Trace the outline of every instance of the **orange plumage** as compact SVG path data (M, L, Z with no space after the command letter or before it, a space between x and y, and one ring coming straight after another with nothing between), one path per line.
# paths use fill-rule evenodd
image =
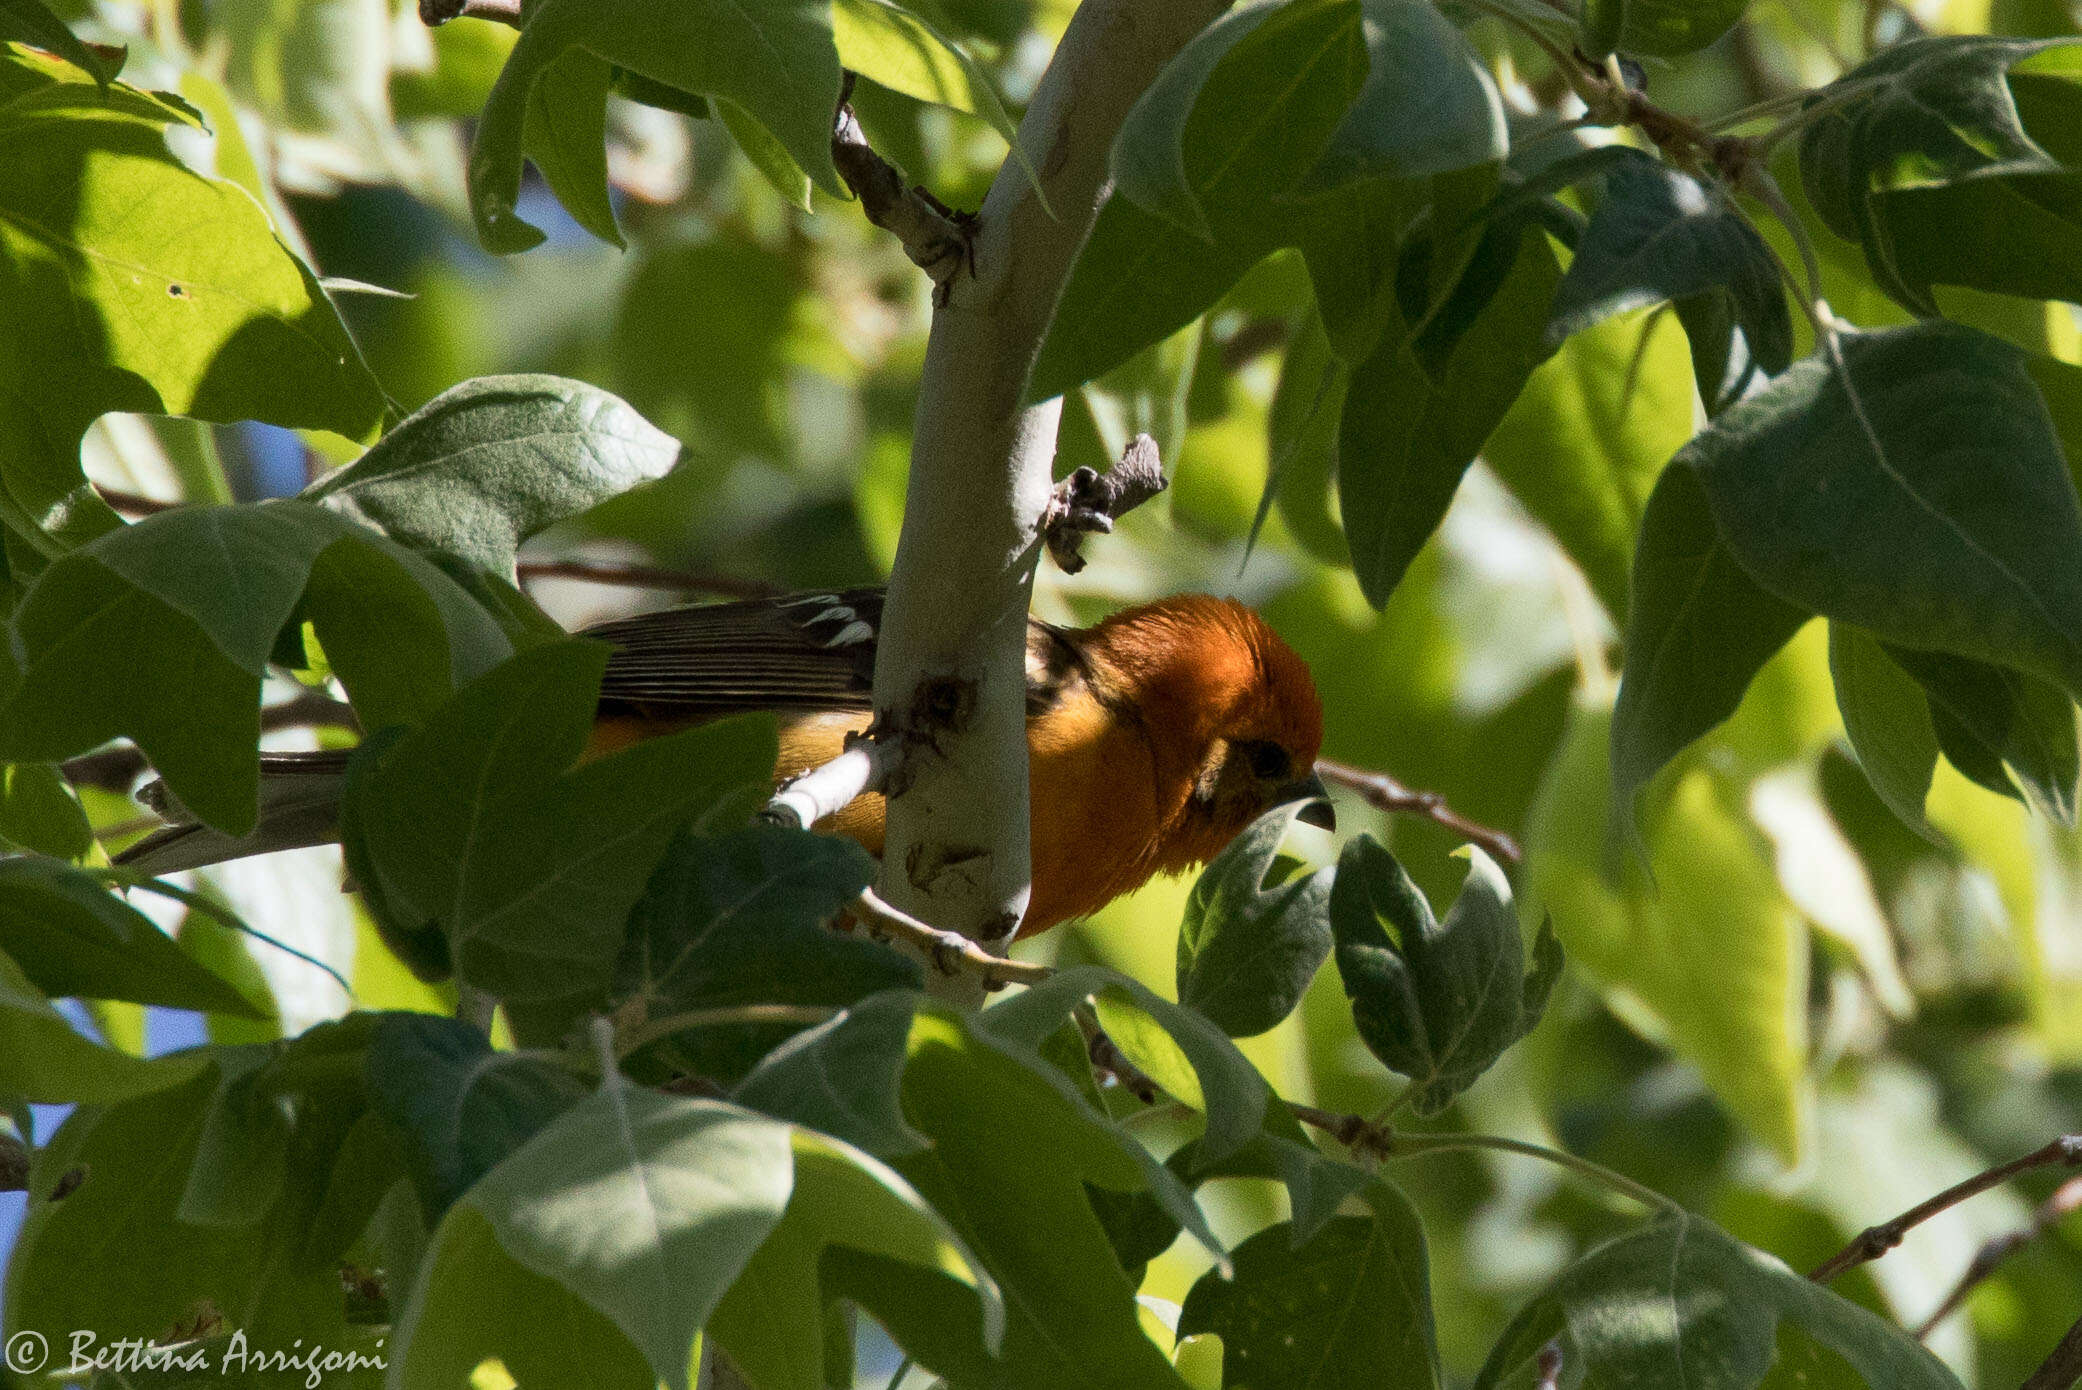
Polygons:
M1232 601L1190 594L1128 609L1084 630L1031 623L1028 660L1032 898L1019 932L1022 937L1094 911L1161 872L1180 872L1210 859L1255 817L1276 804L1321 792L1312 775L1322 736L1322 710L1306 663L1254 613ZM778 781L836 757L847 734L868 726L873 626L879 621L879 592L853 591L765 604L731 604L646 615L589 630L619 646L603 686L603 717L592 750L596 755L700 718L745 708L776 708L782 719ZM866 795L819 826L880 852L883 836L883 801ZM810 673L820 655L834 678L820 690ZM753 692L765 682L786 699L760 704ZM790 615L791 627L752 626L767 614ZM734 649L705 631L724 628L735 636Z

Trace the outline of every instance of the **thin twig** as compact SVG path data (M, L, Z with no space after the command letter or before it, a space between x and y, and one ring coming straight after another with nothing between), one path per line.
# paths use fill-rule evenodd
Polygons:
M1574 1171L1642 1204L1660 1211L1680 1210L1671 1199L1615 1171L1562 1150L1504 1136L1476 1133L1408 1133L1368 1121L1359 1115L1327 1111L1316 1107L1289 1103L1297 1119L1326 1132L1344 1146L1375 1160L1399 1159L1452 1150L1485 1149L1533 1157Z
M1086 566L1080 549L1085 534L1110 534L1116 520L1169 486L1155 441L1148 434L1137 434L1127 445L1120 460L1102 473L1083 466L1055 485L1041 524L1046 544L1055 563L1065 573L1076 574Z
M2048 1357L2019 1390L2071 1390L2082 1378L2082 1319L2077 1319Z
M986 989L995 989L1011 983L1032 985L1053 976L1052 967L992 955L968 937L931 926L889 905L871 889L864 889L849 907L853 915L863 923L871 935L904 941L920 950L943 975L970 974L979 978Z
M856 195L869 222L895 235L907 257L927 273L935 285L935 299L942 304L956 273L966 266L973 270L972 216L954 212L921 187L907 184L899 171L870 146L849 104L856 74L846 71L834 120L831 148L832 161L845 184Z
M1157 1083L1133 1064L1105 1032L1089 1003L1078 1005L1073 1015L1085 1038L1090 1062L1145 1105L1154 1105L1165 1096Z
M0 1192L27 1190L32 1158L29 1148L19 1137L0 1133Z
M171 501L153 498L131 492L103 487L96 488L104 503L121 515L136 517L147 516L174 509L186 504L180 501Z
M565 558L545 560L521 559L516 568L522 582L540 579L571 579L603 585L700 592L743 598L773 597L780 590L772 584L709 572L655 566Z
M1924 1339L1962 1304L1973 1289L1993 1275L2005 1260L2082 1206L2082 1175L2064 1181L2033 1213L2025 1226L1986 1241L1976 1252L1958 1281L1944 1299L1916 1330L1915 1337Z
M1522 849L1511 836L1471 820L1453 810L1439 793L1412 789L1386 773L1374 772L1331 760L1319 759L1314 768L1323 781L1355 791L1368 804L1390 814L1416 814L1432 821L1475 843L1496 859L1516 864L1522 859Z
M1868 1228L1808 1276L1813 1282L1826 1284L1855 1266L1879 1258L1898 1246L1911 1228L1976 1195L1997 1186L2022 1173L2049 1166L2082 1167L2082 1135L2067 1135L2056 1139L2029 1154L1991 1168L1941 1192L1887 1222Z
M419 0L419 16L428 27L436 27L456 18L478 18L506 24L519 29L523 20L520 0Z

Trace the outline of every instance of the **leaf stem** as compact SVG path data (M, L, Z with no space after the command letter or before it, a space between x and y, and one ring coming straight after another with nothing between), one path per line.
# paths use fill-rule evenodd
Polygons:
M1482 1149L1508 1152L1536 1158L1571 1170L1644 1205L1662 1212L1677 1212L1683 1209L1672 1199L1613 1170L1560 1149L1498 1135L1476 1133L1396 1134L1392 1136L1388 1158L1400 1158L1453 1150Z
M738 1025L775 1024L811 1026L827 1021L839 1011L831 1007L766 1003L694 1009L668 1015L641 1025L616 1044L616 1059L625 1059L645 1047L673 1034L698 1028Z
M232 930L249 936L319 969L338 983L351 1001L357 999L350 981L330 964L247 924L235 914L213 902L204 895L176 887L150 875L121 866L82 867L82 872L106 879L112 883L149 892L177 901Z

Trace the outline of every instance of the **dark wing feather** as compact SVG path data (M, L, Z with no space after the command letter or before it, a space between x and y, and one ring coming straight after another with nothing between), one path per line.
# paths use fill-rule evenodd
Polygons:
M884 596L881 589L852 590L663 610L585 628L582 634L614 645L600 691L600 713L652 719L710 718L743 711L870 710L873 666Z

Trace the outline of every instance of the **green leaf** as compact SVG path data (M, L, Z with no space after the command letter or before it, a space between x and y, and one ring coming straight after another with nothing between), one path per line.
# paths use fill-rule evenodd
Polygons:
M1598 322L1640 307L1712 294L1727 303L1729 320L1742 331L1753 360L1769 375L1785 371L1794 356L1792 326L1777 263L1768 245L1722 191L1645 157L1619 165L1605 178L1603 196L1577 244L1575 257L1555 294L1548 334L1554 344ZM1705 399L1718 400L1717 379Z
M1939 751L1929 700L1920 686L1870 634L1845 623L1829 623L1829 660L1838 706L1856 759L1877 796L1907 825L1929 838L1934 836L1924 812Z
M305 600L339 675L370 725L414 717L510 649L488 615L429 562L357 525L301 502L271 502L258 505L178 508L106 534L44 569L12 617L12 650L0 668L0 758L43 761L69 757L121 735L135 739L182 805L210 825L239 836L254 827L257 801L260 680L281 632Z
M1523 895L1524 913L1550 919L1574 966L1594 980L1622 1019L1696 1067L1714 1096L1787 1165L1800 1160L1806 1121L1807 932L1780 890L1773 864L1735 789L1726 786L1705 766L1686 769L1645 827L1647 870L1627 859L1610 875L1606 821L1615 795L1608 772L1610 720L1604 709L1580 705L1543 781L1527 820Z
M1298 149L1318 150L1360 86L1363 62L1338 81L1318 81L1307 95L1308 127L1265 129L1252 120L1260 92L1229 93L1213 104L1205 121L1196 113L1180 127L1173 112L1162 129L1183 131L1174 170L1169 146L1154 138L1130 158L1146 170L1149 197L1179 201L1174 172L1191 184L1192 171L1208 172L1233 152L1238 164L1220 180L1231 201L1194 204L1210 223L1207 237L1123 195L1108 198L1081 250L1027 387L1028 400L1046 399L1106 373L1148 346L1166 339L1210 307L1249 269L1281 246L1302 247L1333 342L1347 358L1364 356L1381 325L1373 306L1391 273L1404 228L1417 209L1406 181L1382 177L1294 197L1250 196L1236 183L1249 177L1280 186L1296 174L1291 162ZM1235 124L1235 137L1248 143L1233 150L1207 143L1202 128ZM1308 12L1319 29L1338 6L1311 0Z
M729 824L748 815L770 784L776 753L771 721L762 715L727 719L651 740L569 771L586 746L607 648L591 641L567 641L535 647L467 686L423 725L375 755L378 760L349 785L343 821L370 906L390 930L408 936L438 926L462 977L504 998L537 1002L601 988L608 984L626 918L673 835L682 828Z
M1013 148L1014 157L1024 164L1026 155L1018 147L1015 126L982 69L972 58L920 16L887 0L834 0L831 11L834 38L842 66L876 83L920 101L962 111L988 121Z
M841 84L830 5L811 2L751 8L715 0L661 6L644 0L543 0L529 9L524 27L486 104L470 158L470 195L480 237L488 249L504 253L529 249L543 234L516 214L531 94L550 67L574 47L679 91L732 100L768 129L818 186L837 197L845 193L829 158L830 124Z
M1346 117L1301 186L1311 192L1378 177L1414 178L1502 160L1509 144L1501 98L1485 66L1458 29L1427 0L1360 0L1369 66L1366 80Z
M1985 749L1988 756L2008 766L2034 795L2035 803L2063 825L2074 823L2079 767L2074 704L2059 688L2020 672L1944 654L1889 648L1889 655L1925 689L1935 718L1955 720L1960 733Z
M585 1094L573 1073L540 1057L494 1050L481 1032L459 1021L426 1014L388 1013L379 1016L366 1055L364 1078L372 1110L394 1124L404 1139L406 1162L427 1221L434 1225L475 1182Z
M526 1269L557 1281L607 1317L641 1350L655 1375L677 1390L687 1390L694 1340L725 1291L781 1219L794 1181L789 1127L718 1102L666 1096L611 1079L605 1088L570 1108L484 1176L440 1224L420 1287L399 1325L407 1366L433 1291L451 1279L469 1277L459 1258L468 1241L457 1227L466 1212L487 1222L501 1250Z
M1681 56L1709 46L1735 24L1747 8L1747 0L1585 0L1580 46L1597 58L1615 51L1660 56Z
M670 846L631 914L613 985L617 1018L630 1030L655 1029L677 1014L745 1005L776 1004L846 1007L882 989L922 988L924 974L916 962L878 943L827 929L874 876L874 860L851 840L762 824L715 836L681 836ZM654 1040L675 1071L733 1082L801 1024L691 1024Z
M1845 373L1815 359L1797 365L1766 390L1729 410L1674 459L1670 472L1693 471L1711 506L1716 528L1734 556L1759 584L1802 609L1853 623L1902 646L1953 653L2043 676L2082 695L2082 514L2051 422L2022 352L1975 330L1933 322L1845 339Z
M125 55L119 50L113 58L106 57L82 41L39 0L0 0L0 38L20 39L46 50L89 73L99 82L105 84L113 81L121 67Z
M95 843L92 829L77 794L55 764L46 763L15 763L0 765L0 846L24 849L62 859L76 860L90 853Z
M366 438L384 410L381 392L312 274L277 239L263 210L237 185L197 175L171 155L164 138L167 125L196 122L187 109L114 82L103 88L86 72L15 49L0 50L0 88L9 94L0 128L11 154L0 176L0 253L15 269L0 294L0 422L0 521L50 554L111 528L116 519L83 480L78 459L79 438L97 416L115 410L229 421L248 418ZM63 387L30 391L37 381Z
M218 1081L204 1114L195 1157L173 1216L185 1226L245 1226L252 1238L281 1242L287 1248L270 1252L270 1258L293 1258L323 1270L360 1234L384 1188L401 1175L394 1152L379 1145L374 1184L362 1183L359 1217L333 1221L339 1243L330 1250L315 1249L305 1235L330 1193L349 1133L365 1113L364 1059L376 1016L357 1012L279 1044L212 1049Z
M382 1191L402 1175L379 1136L361 1124L360 1051L367 1039L365 1019L320 1027L281 1048L185 1053L185 1083L122 1103L77 1109L39 1157L32 1177L30 1210L8 1274L9 1327L35 1329L61 1348L73 1329L94 1331L103 1343L122 1337L160 1339L205 1304L259 1347L340 1346L346 1333L340 1262L373 1215ZM95 1280L76 1277L92 1261L103 1269ZM185 1219L191 1206L204 1222Z
M1212 1332L1222 1337L1224 1385L1306 1386L1329 1390L1429 1390L1442 1384L1430 1300L1428 1258L1421 1223L1409 1200L1378 1180L1364 1190L1369 1216L1338 1216L1304 1240L1287 1221L1267 1227L1236 1247L1233 1280L1211 1271L1194 1284L1179 1314L1179 1336Z
M390 1383L408 1390L450 1390L467 1384L482 1361L495 1357L520 1384L584 1385L602 1390L654 1390L660 1377L627 1335L567 1283L539 1272L504 1248L501 1236L483 1213L466 1203L452 1208L434 1234L418 1276L392 1330ZM680 1378L687 1377L684 1348ZM605 1154L610 1146L596 1141L595 1147Z
M195 961L143 915L112 894L93 876L41 858L0 860L0 947L19 965L26 978L48 996L118 1000L260 1018L268 1016L223 979Z
M1231 1037L1250 1037L1270 1030L1292 1013L1332 948L1326 910L1332 874L1327 869L1295 876L1273 887L1265 887L1281 843L1302 807L1298 804L1268 812L1235 838L1199 876L1187 901L1178 936L1176 975L1178 1002L1209 1018Z
M18 1096L35 1103L113 1102L179 1085L204 1067L209 1059L201 1053L179 1053L146 1060L97 1044L76 1031L10 957L0 953L0 1094Z
M2042 283L2073 289L2082 235L2076 189L2082 184L2027 124L2008 77L2014 66L2071 39L2033 40L1963 35L1920 38L1888 49L1809 98L1811 107L1827 108L1803 129L1799 152L1801 182L1813 207L1832 232L1861 244L1872 275L1883 290L1919 314L1937 313L1928 285L1938 280L2021 294ZM2065 140L2079 101L2071 82L2020 72L2015 79L2031 87L2048 139Z
M1044 1062L1022 1063L952 1014L920 1011L914 1021L902 1087L905 1117L932 1142L930 1148L896 1161L900 1171L956 1228L1009 1294L1002 1355L994 1382L1016 1390L1078 1384L1122 1390L1181 1386L1175 1372L1140 1327L1134 1292L1086 1195L1087 1183L1118 1192L1143 1191L1162 1170L1133 1139L1086 1111L1066 1081ZM980 1318L953 1325L891 1311L877 1317L927 1368L966 1384L983 1366ZM874 1266L886 1278L890 1261ZM905 1301L914 1309L924 1290Z
M1808 613L1761 588L1738 563L1719 533L1698 475L1674 462L1657 481L1641 525L1624 644L1624 665L1611 732L1611 780L1616 826L1625 833L1633 827L1637 792L1676 754L1733 713L1754 676L1808 619Z
M1553 357L1537 368L1482 450L1482 458L1579 567L1610 615L1624 622L1633 554L1651 490L1669 457L1693 435L1691 392L1685 350L1667 316L1648 315L1611 320L1572 336Z
M1280 377L1267 417L1267 480L1253 528L1260 528L1275 502L1289 532L1317 559L1332 565L1343 565L1347 555L1341 530L1329 506L1338 427L1349 379L1349 368L1333 354L1320 314L1311 307L1283 358Z
M1017 1044L1038 1061L1045 1041L1070 1017L1071 1010L1088 997L1094 1000L1101 1020L1126 1055L1177 1100L1207 1115L1207 1126L1200 1139L1201 1163L1217 1163L1253 1140L1263 1129L1272 1095L1262 1075L1225 1035L1201 1014L1162 998L1133 978L1103 967L1071 968L984 1012L984 1024L992 1036Z
M799 1033L763 1057L732 1094L735 1102L832 1135L885 1159L916 1151L928 1143L904 1118L899 1091L918 997L909 991L886 991L854 1005L826 1023Z
M242 1318L251 1307L259 1246L249 1230L183 1227L173 1218L192 1165L217 1070L203 1054L188 1054L183 1074L169 1077L167 1087L128 1102L76 1110L35 1158L27 1213L7 1270L6 1331L41 1331L54 1347L66 1347L72 1330L89 1330L104 1338L161 1336L202 1297L211 1297L230 1316ZM100 1259L101 1276L90 1280L77 1277L87 1261ZM123 1259L106 1260L110 1240L119 1241ZM62 1180L73 1188L61 1198L54 1193Z
M1353 366L1338 431L1338 482L1342 516L1355 575L1369 603L1384 606L1421 546L1440 523L1464 473L1540 362L1553 351L1541 335L1561 272L1545 234L1535 223L1513 221L1489 227L1452 294L1418 326L1384 333L1372 356Z
M570 48L547 65L529 88L522 134L522 152L536 166L560 203L584 229L613 246L627 248L618 226L608 188L606 100L618 68L582 48Z
M834 1249L862 1253L933 1276L948 1295L941 1308L920 1310L958 1316L979 1304L984 1344L996 1346L1003 1334L1005 1306L995 1284L947 1224L896 1173L855 1150L822 1135L796 1129L791 1135L796 1181L782 1220L717 1306L708 1330L758 1390L819 1390L845 1383L828 1357L828 1298L822 1296L821 1258ZM904 1291L886 1288L860 1291L855 1301L877 1316L902 1301L911 1312Z
M739 105L718 97L713 104L714 111L749 162L789 204L809 212L812 208L812 182L773 135Z
M1216 223L1248 216L1258 205L1294 189L1339 124L1367 76L1368 59L1359 0L1288 0L1231 12L1204 30L1176 56L1133 106L1115 142L1112 164L1116 193L1205 241L1217 240Z
M617 397L586 384L548 375L481 377L447 390L402 422L352 465L317 482L303 493L412 547L451 557L463 565L511 579L517 546L541 530L669 471L679 459L680 446Z
M1443 924L1393 856L1368 836L1349 842L1341 857L1329 904L1338 968L1361 1040L1386 1066L1410 1079L1417 1114L1435 1115L1469 1087L1537 1023L1563 964L1552 929L1544 925L1534 943L1530 972L1508 882L1480 848L1467 847L1471 871Z
M1619 1390L1646 1390L1680 1384L1700 1390L1746 1390L1763 1382L1777 1357L1781 1324L1790 1324L1844 1360L1871 1390L1957 1390L1961 1382L1902 1329L1801 1276L1762 1251L1743 1245L1707 1221L1679 1212L1597 1248L1556 1277L1549 1290L1523 1309L1494 1347L1475 1385L1481 1390L1518 1383L1549 1337L1561 1337L1563 1363L1588 1384Z

